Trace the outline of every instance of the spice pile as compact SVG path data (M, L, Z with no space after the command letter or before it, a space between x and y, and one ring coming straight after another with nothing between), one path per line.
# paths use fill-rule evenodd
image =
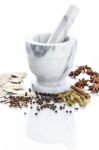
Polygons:
M15 73L9 74L11 73L5 74L1 74L0 77L0 98L1 98L8 95L16 95L23 92L25 90L22 85L24 78L26 78L26 73L22 72L23 73L19 72L21 73Z
M69 75L70 76L74 78L78 76L82 73L84 73L88 75L89 75L90 79L89 80L82 78L84 79L79 79L79 81L75 83L75 87L76 86L80 88L88 87L88 90L94 93L98 93L99 91L99 73L95 71L92 70L92 68L86 65L84 66L79 66L75 71L71 71Z
M54 94L48 94L35 92L35 94L30 87L27 91L23 86L24 80L26 77L26 73L18 73L4 74L0 75L0 103L7 104L10 106L8 107L17 108L25 108L29 107L29 108L34 110L34 108L36 108L35 115L38 115L39 112L45 109L49 109L55 112L56 113L58 113L59 109L60 111L64 110L66 113L67 114L71 114L73 110L77 110L79 109L78 105L81 107L85 107L90 101L91 96L90 95L84 88L87 87L91 92L95 92L95 93L99 92L99 73L92 70L93 69L86 65L84 66L79 66L75 71L71 71L69 75L71 77L77 79L76 77L83 73L89 75L90 79L84 79L86 78L78 79L78 80L75 84L71 86L71 89L62 93ZM24 112L24 115L26 115L26 112Z
M84 107L85 106L89 103L90 99L90 95L87 93L83 91L77 87L75 86L70 87L74 90L70 90L60 94L57 94L57 99L63 100L68 106L72 106L76 103L78 103L80 107L81 106Z

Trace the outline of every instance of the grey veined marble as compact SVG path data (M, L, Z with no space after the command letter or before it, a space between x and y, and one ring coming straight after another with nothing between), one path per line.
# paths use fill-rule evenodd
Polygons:
M40 92L53 93L61 92L67 89L70 84L68 83L69 81L67 76L69 72L73 65L75 55L76 51L77 42L75 39L67 38L61 43L52 44L48 44L46 43L48 40L50 36L50 34L38 34L40 35L35 35L31 37L26 40L26 52L27 50L28 61L29 67L32 73L36 76L37 82L34 84L33 85L34 90L36 90Z

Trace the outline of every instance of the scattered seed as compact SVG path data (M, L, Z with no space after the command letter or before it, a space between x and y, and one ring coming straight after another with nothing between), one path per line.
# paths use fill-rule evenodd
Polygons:
M68 110L66 110L66 113L68 113Z
M40 109L37 109L37 111L40 111Z
M34 108L32 107L31 105L30 109Z
M64 109L62 108L64 107L60 106L60 110Z
M76 107L73 109L77 110L80 108Z
M25 94L26 97L28 95L26 91Z
M39 113L35 113L36 117L38 114Z
M55 114L56 113L59 111L55 110Z
M24 112L24 115L26 115L26 112Z
M72 113L71 109L69 112L70 113Z
M31 88L27 89L30 91L28 92L31 92Z
M42 99L40 99L35 102L39 105L42 105L43 103Z

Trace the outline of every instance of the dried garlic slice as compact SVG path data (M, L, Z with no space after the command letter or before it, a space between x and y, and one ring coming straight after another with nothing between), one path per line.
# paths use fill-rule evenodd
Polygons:
M26 72L13 72L15 73L11 73L11 76L15 78L17 77L18 78L24 78L28 75L27 74Z
M23 82L23 79L21 78L12 78L11 77L10 82L15 84L19 84Z
M21 90L25 90L24 89L21 84L6 84L2 87L4 91L6 89Z

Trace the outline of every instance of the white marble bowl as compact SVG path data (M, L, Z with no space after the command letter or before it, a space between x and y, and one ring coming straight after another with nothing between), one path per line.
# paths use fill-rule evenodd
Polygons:
M52 44L48 44L46 43L48 40L50 36L50 34L48 33L46 34L41 34L35 35L31 37L27 38L26 43L26 48L28 59L29 67L32 73L36 76L37 82L34 84L33 85L34 90L36 90L40 92L51 93L56 93L61 92L67 89L67 82L66 78L69 72L73 65L76 49L77 41L68 37L61 43Z

